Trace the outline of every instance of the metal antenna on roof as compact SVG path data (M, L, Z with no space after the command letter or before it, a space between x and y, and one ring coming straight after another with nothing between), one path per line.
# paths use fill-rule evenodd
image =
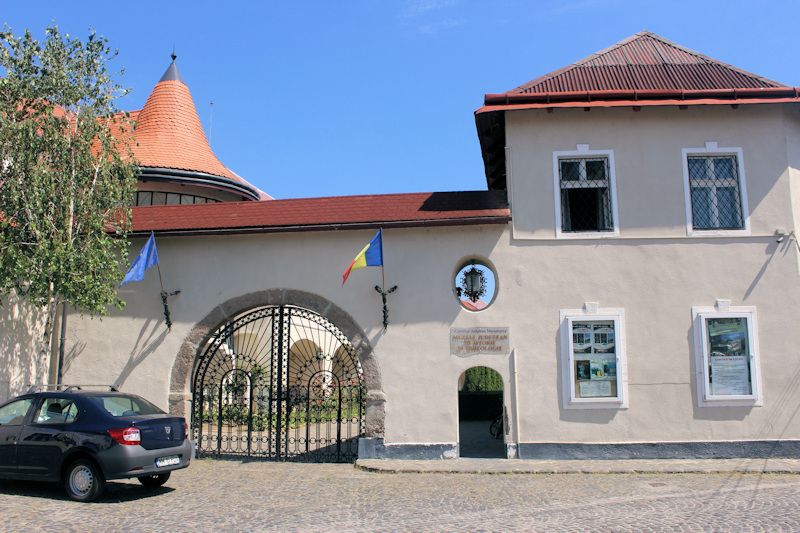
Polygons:
M213 108L214 104L213 100L209 102L209 119L208 134L207 134L209 145L211 144L211 136L213 124Z

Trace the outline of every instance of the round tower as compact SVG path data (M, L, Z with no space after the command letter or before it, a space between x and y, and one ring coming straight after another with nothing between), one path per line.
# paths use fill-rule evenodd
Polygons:
M211 148L203 129L189 89L179 71L173 54L171 63L152 91L142 109L129 114L135 123L134 142L130 144L134 155L140 166L140 172L135 206L207 203L231 201L256 201L270 198L221 163Z

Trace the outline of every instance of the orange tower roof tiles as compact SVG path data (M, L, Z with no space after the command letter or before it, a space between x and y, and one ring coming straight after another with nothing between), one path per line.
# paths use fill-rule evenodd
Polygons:
M218 159L209 145L188 87L181 77L173 60L163 77L155 86L142 109L129 114L136 124L134 135L135 142L131 143L131 149L140 166L145 167L170 169L201 173L224 178L246 186L259 193L262 199L269 198L228 168Z

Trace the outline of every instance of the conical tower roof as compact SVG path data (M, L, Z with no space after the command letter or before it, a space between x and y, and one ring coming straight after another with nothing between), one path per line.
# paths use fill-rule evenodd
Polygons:
M169 178L202 179L224 189L227 184L238 193L257 199L262 198L263 194L223 164L217 157L209 145L188 87L178 69L173 54L173 60L149 96L141 111L131 113L136 125L132 150L144 174L152 175L155 168L161 171L178 171Z

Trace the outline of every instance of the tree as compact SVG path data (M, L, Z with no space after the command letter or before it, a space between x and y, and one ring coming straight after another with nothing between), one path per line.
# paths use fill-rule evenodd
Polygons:
M503 386L502 379L498 373L492 369L480 366L482 367L473 367L466 370L464 380L463 391L468 392L497 392L503 390Z
M19 38L7 28L0 33L0 214L0 296L14 295L48 311L40 356L46 360L52 340L53 326L59 304L66 303L89 315L105 315L111 305L123 306L116 292L126 267L130 213L136 182L137 167L127 144L132 127L127 116L116 109L115 100L126 93L110 74L107 63L118 54L109 48L107 40L91 32L86 41L60 34L57 27L49 27L44 42L37 41L28 30Z

